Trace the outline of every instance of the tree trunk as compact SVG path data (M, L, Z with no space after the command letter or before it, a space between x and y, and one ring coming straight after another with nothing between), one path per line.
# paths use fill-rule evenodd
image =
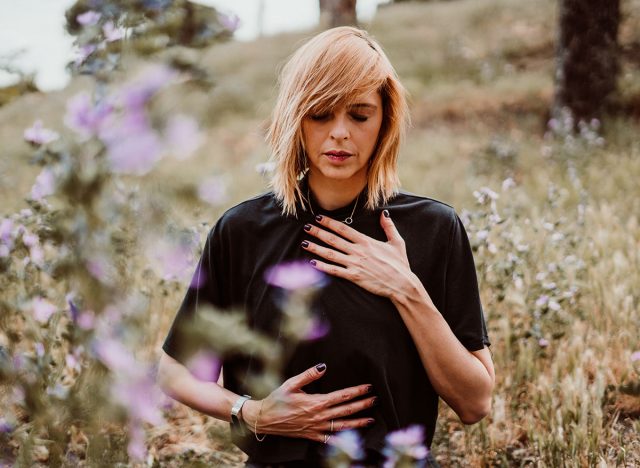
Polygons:
M327 25L327 27L331 28L339 26L351 25L353 26L357 25L356 6L356 0L319 0L321 19L321 24Z
M559 28L556 49L556 60L555 93L552 111L553 117L558 118L569 113L575 126L581 120L587 122L594 118L599 118L611 107L615 94L619 68L618 57L618 29L620 21L620 0L559 0Z

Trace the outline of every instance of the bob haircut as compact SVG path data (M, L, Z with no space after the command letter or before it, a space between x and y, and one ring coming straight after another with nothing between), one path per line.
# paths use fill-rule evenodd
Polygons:
M302 122L306 116L316 113L324 113L343 103L348 105L363 94L377 90L381 95L383 118L377 142L369 162L367 175L368 195L365 207L372 210L384 204L398 192L400 184L397 172L397 163L400 144L404 137L409 120L406 92L389 60L378 43L372 39L366 31L352 27L337 27L320 33L300 47L283 67L279 80L279 93L266 137L271 150L271 160L274 164L274 172L269 183L282 207L282 214L297 216L296 201L300 202L302 209L306 211L306 198L301 192L299 181L308 170L302 131Z

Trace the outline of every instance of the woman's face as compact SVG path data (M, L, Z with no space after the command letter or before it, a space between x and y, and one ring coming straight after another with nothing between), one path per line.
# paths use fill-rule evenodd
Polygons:
M319 115L308 115L303 119L302 128L305 148L308 158L311 173L316 180L322 178L342 181L360 185L366 182L367 164L375 148L382 122L382 100L379 92L374 91L361 96L348 106L342 104L325 114Z

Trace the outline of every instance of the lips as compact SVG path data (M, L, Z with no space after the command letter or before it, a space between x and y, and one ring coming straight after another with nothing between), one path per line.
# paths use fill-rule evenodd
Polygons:
M333 150L331 151L325 152L326 155L337 157L345 157L352 156L352 153L345 151L337 151Z

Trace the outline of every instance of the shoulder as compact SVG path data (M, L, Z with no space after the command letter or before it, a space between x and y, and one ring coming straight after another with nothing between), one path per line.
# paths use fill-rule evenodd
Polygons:
M280 209L272 191L267 191L259 194L253 197L239 203L227 209L216 222L214 228L227 233L232 232L237 233L249 229L251 229L263 224L270 219L275 219L280 217Z
M401 190L388 202L388 207L393 210L410 213L413 219L423 222L428 222L432 225L434 224L451 227L456 222L458 217L454 207L442 201L403 190Z

